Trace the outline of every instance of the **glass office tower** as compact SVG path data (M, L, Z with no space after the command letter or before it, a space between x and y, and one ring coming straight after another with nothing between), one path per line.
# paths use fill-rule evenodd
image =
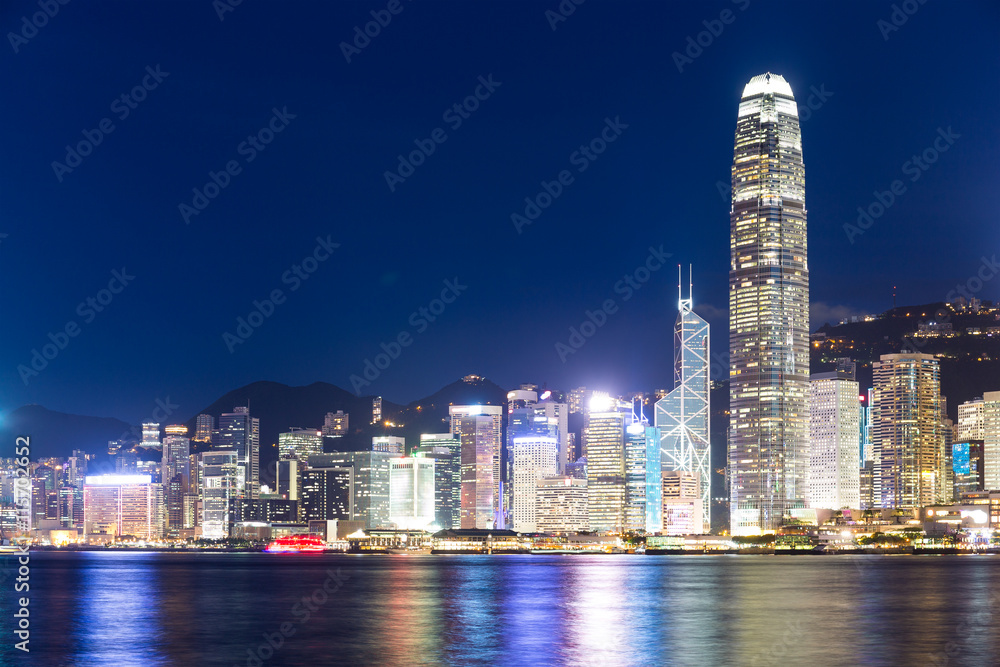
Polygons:
M808 457L809 301L804 170L798 114L791 88L781 76L768 73L753 77L744 89L738 112L732 173L730 308L730 468L731 532L736 536L775 530L791 508L803 506L806 493Z

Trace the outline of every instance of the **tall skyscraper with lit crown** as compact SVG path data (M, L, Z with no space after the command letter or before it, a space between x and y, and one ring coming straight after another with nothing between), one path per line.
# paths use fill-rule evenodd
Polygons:
M730 484L731 534L742 535L774 530L792 507L802 507L807 492L809 357L809 298L804 169L798 113L790 85L780 76L768 73L753 77L745 87L739 107L732 172L730 299Z

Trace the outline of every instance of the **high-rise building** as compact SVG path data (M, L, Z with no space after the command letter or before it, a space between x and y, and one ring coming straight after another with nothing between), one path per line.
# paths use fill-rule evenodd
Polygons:
M208 414L199 414L196 418L195 436L191 439L196 442L211 443L213 431L215 430L215 421L213 416Z
M729 437L731 534L744 535L775 530L790 509L805 505L808 462L809 301L804 168L797 107L789 84L780 76L768 73L753 77L745 87L739 107L732 172L730 299L730 433Z
M356 520L365 522L365 528L390 528L390 462L402 455L392 452L366 451L328 453L309 457L308 463L311 468L332 467L353 467L353 482L354 488L353 501Z
M982 435L986 490L1000 490L1000 391L984 392L983 401L983 424Z
M248 407L235 407L233 413L223 413L219 420L218 436L213 438L213 449L236 451L238 469L236 490L239 496L254 499L259 496L259 419L251 417Z
M278 439L279 459L285 459L296 458L304 461L310 456L323 453L323 436L321 431L316 429L306 429L295 427L291 427L288 432L280 433Z
M491 426L489 430L491 443L481 443L493 450L492 474L493 492L492 504L494 515L489 527L503 528L506 524L506 509L503 505L503 489L501 464L503 407L490 405L449 405L450 433L462 439L462 424L464 419L475 416L483 416L489 418ZM463 467L465 461L464 440L463 442ZM485 493L485 489L479 488L476 493ZM465 508L464 491L462 504L463 512ZM480 432L485 426L476 426ZM463 471L463 483L467 482ZM480 511L484 506L480 505L476 512ZM465 521L465 514L463 514L463 525Z
M610 397L606 393L594 392L587 413L585 448L587 452L588 518L590 529L596 532L623 533L625 526L626 479L625 474L625 427L631 415L631 404Z
M162 537L164 524L164 502L162 485L151 483L149 475L99 475L86 477L83 493L84 513L84 530L87 541L102 540L119 536L132 536L139 539L154 540Z
M405 438L394 436L377 436L372 438L372 447L373 451L399 454L401 456L405 456Z
M179 473L183 476L185 484L189 484L191 475L190 466L190 439L186 436L187 428L181 425L166 426L162 449L162 480L169 480Z
M952 492L944 488L947 477L945 473L944 437L941 419L941 402L938 360L933 355L917 353L884 354L874 365L873 436L876 460L874 485L880 507L909 509L934 504Z
M301 472L301 515L303 521L340 519L350 521L356 518L355 496L355 469L351 466L333 466L311 467Z
M170 425L165 428L162 450L161 477L164 488L166 507L165 523L169 536L176 536L178 531L183 528L183 498L190 490L191 479L190 460L190 439L186 436L187 427L180 425Z
M371 424L377 424L382 421L382 396L378 396L373 398L372 405L372 417Z
M662 529L662 480L661 433L659 428L650 426L644 418L637 418L633 416L631 423L627 423L625 438L625 531L659 533Z
M400 529L423 530L435 521L435 462L434 458L401 457L390 460L390 521Z
M557 471L545 475L563 474L569 459L568 404L560 402L562 396L546 389L539 396L536 385L524 384L520 389L507 392L507 436L503 455L504 483L504 507L508 514L507 527L511 526L516 485L514 470L514 438L543 436L555 439ZM535 485L532 481L529 487L521 495L522 508L534 505L533 499L535 494Z
M664 471L662 475L663 533L667 535L677 535L698 534L702 532L704 523L700 515L701 503L700 476L694 473L685 471Z
M813 508L837 509L846 508L860 509L860 435L859 385L850 371L832 371L813 375L810 381L810 423L809 506Z
M142 423L142 439L138 446L149 449L160 449L161 445L160 436L160 423Z
M536 531L542 533L574 533L589 530L587 480L565 476L554 476L536 481Z
M332 412L328 412L325 416L322 431L323 437L343 437L349 433L349 414L339 409L336 413Z
M533 533L537 531L536 518L537 485L538 481L558 474L558 438L546 434L522 434L514 437L512 442L513 474L509 481L512 487L511 521L513 530L517 532ZM529 407L526 411L533 412Z
M448 432L443 434L420 434L420 444L414 451L414 457L434 459L435 491L435 521L440 529L460 528L461 486L461 441Z
M493 415L473 415L460 417L452 428L458 431L461 447L461 490L460 521L462 529L496 529L499 518L498 503L500 497L496 480L499 473L499 434Z
M690 285L688 299L682 298L679 285L679 311L674 328L674 389L656 402L654 421L661 434L662 470L685 471L697 474L701 480L703 526L700 532L709 533L711 525L711 452L710 443L709 324L692 311L693 303Z
M984 440L984 401L982 397L972 400L958 405L957 412L958 420L956 437L958 441L977 440Z
M228 537L236 500L240 495L238 486L240 471L238 452L231 450L214 450L202 453L199 473L200 481L202 511L200 524L202 536L208 539L218 539Z
M983 442L979 440L967 440L962 442L957 442L952 445L953 493L954 499L958 500L963 493L980 492L985 491L985 476L983 450Z
M300 500L301 474L305 461L292 458L294 459L278 459L276 467L276 486L275 490L277 494L288 500Z
M568 408L570 413L582 413L586 410L587 401L589 397L586 387L577 387L569 392L567 401L568 403Z

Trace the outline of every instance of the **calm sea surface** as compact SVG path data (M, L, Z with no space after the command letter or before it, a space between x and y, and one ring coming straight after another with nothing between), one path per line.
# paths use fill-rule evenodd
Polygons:
M3 664L62 665L345 665L349 664L654 665L993 665L1000 663L1000 556L392 556L88 552L31 554L31 656L14 651L11 615L16 601L9 555L2 561Z

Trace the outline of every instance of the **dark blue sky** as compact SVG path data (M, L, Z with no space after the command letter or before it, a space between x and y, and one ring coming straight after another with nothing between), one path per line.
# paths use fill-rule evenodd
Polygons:
M769 70L787 77L802 109L812 94L815 108L803 122L814 326L841 314L885 310L897 283L900 304L940 300L1000 249L999 205L1000 9L996 3L925 3L886 39L877 22L891 20L891 2L585 2L553 30L545 13L560 2L401 2L402 11L347 63L340 47L387 2L244 2L220 19L210 0L194 2L70 2L35 32L21 22L40 10L35 2L5 2L0 9L0 83L3 93L0 174L0 304L0 410L36 402L53 409L139 421L167 396L185 418L230 389L262 378L297 385L322 380L343 386L402 331L413 341L363 392L405 403L473 371L508 387L527 380L567 388L582 384L619 391L670 385L671 327L676 311L676 262L694 263L696 309L713 324L713 351L727 348L728 203L716 184L728 183L738 99L749 77ZM580 350L562 362L554 347L608 298L618 308ZM853 245L842 228L898 178L907 189ZM222 337L276 288L286 299L232 354ZM574 179L536 220L518 234L510 218L565 169ZM383 174L439 127L447 138L392 192ZM188 225L178 209L231 160L239 171ZM661 246L673 257L628 299L615 284ZM17 369L68 325L77 333L26 385ZM316 249L318 236L340 245L298 288L282 276ZM949 127L958 137L915 182L903 167ZM52 168L105 119L115 128L70 172ZM471 95L488 76L499 83L458 128L443 112ZM571 155L617 117L626 126L594 161ZM466 289L425 329L419 314L455 277ZM275 108L294 115L261 151L240 145L272 121ZM708 28L721 32L679 71L672 56ZM122 267L134 277L118 294L100 293ZM150 89L133 110L117 99L145 81ZM1000 297L1000 280L985 284L979 297ZM78 304L111 296L102 313Z

